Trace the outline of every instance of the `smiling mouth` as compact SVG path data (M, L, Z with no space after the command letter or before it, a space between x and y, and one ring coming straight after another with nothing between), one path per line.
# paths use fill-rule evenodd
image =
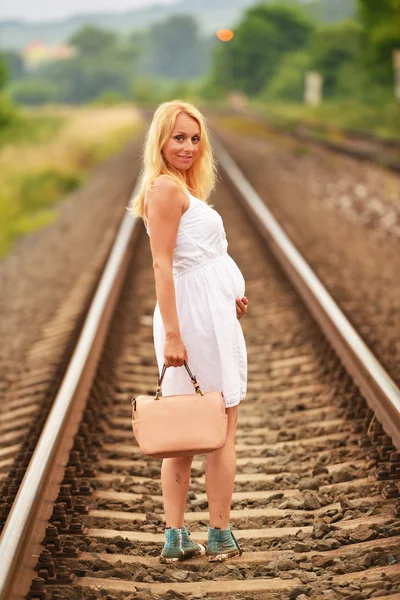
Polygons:
M186 160L194 158L191 156L182 156L178 155L178 158L184 159Z

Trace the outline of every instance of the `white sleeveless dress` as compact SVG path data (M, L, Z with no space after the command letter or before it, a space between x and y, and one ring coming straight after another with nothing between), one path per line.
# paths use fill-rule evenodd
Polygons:
M236 315L236 298L242 298L245 293L245 282L241 271L227 252L227 240L221 216L211 207L187 192L191 204L181 218L173 256L173 270L178 318L182 338L187 350L189 367L195 375L203 392L218 391L223 393L226 407L236 406L245 396L247 384L247 352L242 328ZM194 388L185 367L168 367L162 385L163 396L194 393ZM159 374L164 364L165 331L157 301L153 317L153 335ZM145 224L148 235L149 229L145 219Z

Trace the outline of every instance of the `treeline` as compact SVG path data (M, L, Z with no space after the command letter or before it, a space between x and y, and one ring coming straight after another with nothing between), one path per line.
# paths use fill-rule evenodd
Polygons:
M124 36L104 29L85 27L71 37L69 42L77 51L70 59L44 64L33 72L26 72L19 56L10 52L6 55L11 81L7 89L8 96L15 101L28 104L57 103L81 104L93 101L112 102L127 100L156 102L174 96L204 97L211 100L223 99L229 89L239 90L254 98L269 100L301 101L303 97L305 72L317 71L323 76L323 97L330 99L350 98L364 102L376 102L393 94L393 50L400 47L400 0L357 0L357 16L336 22L323 23L338 15L349 14L355 0L316 0L307 4L294 0L259 3L248 8L234 30L234 38L228 43L219 42L214 35L205 38L201 33L197 22L191 15L174 16L143 31ZM0 86L2 81L0 65Z
M8 52L6 56L10 67L12 78L8 91L11 98L19 102L30 104L39 104L50 102L76 104L86 103L98 98L105 101L140 99L151 93L154 80L176 81L195 80L205 76L209 67L214 39L204 39L200 34L196 20L190 16L175 16L162 23L156 24L144 32L135 32L128 36L123 37L112 31L86 26L71 37L68 42L76 51L75 55L68 59L49 62L42 65L30 73L24 70L21 60L15 53Z
M19 111L6 92L7 84L10 78L10 74L8 62L5 57L0 54L0 142L10 134L10 126L13 124L17 124L21 121L21 117Z
M229 88L243 91L250 96L270 100L281 99L291 101L301 101L303 97L305 72L312 70L319 72L323 78L323 92L325 99L352 98L368 102L393 94L394 77L393 72L393 50L400 47L400 7L397 0L358 0L358 17L316 27L299 6L276 4L262 4L249 8L235 30L235 36L229 44L221 43L216 51L207 89L210 96L218 97Z

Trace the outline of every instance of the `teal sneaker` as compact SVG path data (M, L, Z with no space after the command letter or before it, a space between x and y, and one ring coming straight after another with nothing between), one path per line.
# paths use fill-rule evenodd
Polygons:
M201 545L191 540L189 532L185 526L178 528L165 528L166 539L160 558L160 562L165 563L171 563L185 560L193 557L200 556L205 554L205 548Z
M209 562L221 562L229 558L242 554L242 550L239 545L231 529L231 524L226 529L214 528L208 527L208 544L206 552Z
M204 546L198 543L191 540L189 531L186 526L182 526L181 528L183 544L183 548L185 552L185 554L189 554L188 558L190 557L204 556L206 551Z

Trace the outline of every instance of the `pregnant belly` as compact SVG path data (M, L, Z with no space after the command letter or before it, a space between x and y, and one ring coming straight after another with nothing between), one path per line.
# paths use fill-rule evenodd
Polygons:
M242 298L245 294L245 281L243 276L239 268L233 259L228 255L230 260L230 268L232 275L232 280L233 290L235 298Z
M216 302L227 302L226 306L235 306L236 298L242 298L245 293L245 280L239 268L231 256L226 253L225 254L203 264L197 265L182 272L174 276L176 295L178 307L184 312L187 306L195 304L204 307L204 311L208 310L209 305L211 301L211 297L215 298Z

